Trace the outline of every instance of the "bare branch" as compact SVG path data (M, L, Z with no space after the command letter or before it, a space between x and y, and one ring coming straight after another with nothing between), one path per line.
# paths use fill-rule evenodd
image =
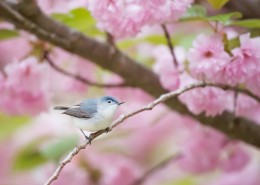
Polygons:
M112 125L111 130L120 124L127 119L137 114L148 110L152 110L155 106L163 102L172 97L177 96L184 92L194 88L203 86L205 84L195 84L197 85L192 85L188 87L172 92L162 95L157 99L151 103L146 106L145 106L142 108L137 110L130 113L121 115L117 120L112 123ZM74 148L63 161L60 162L60 164L54 173L45 184L45 185L49 185L54 181L57 179L65 165L71 162L72 158L80 152L80 150L85 149L88 144L89 144L89 140L86 140L84 143ZM107 132L106 130L102 130L90 135L90 139L92 140L101 135Z
M139 88L145 91L155 97L157 97L167 92L162 86L157 76L150 70L127 56L118 50L114 50L109 43L101 43L61 24L50 18L41 11L37 5L35 0L24 0L17 4L10 4L5 1L0 0L0 16L5 19L14 24L19 28L29 31L39 38L49 42L66 50L82 57L106 69L116 73L121 76L128 85L134 87ZM244 118L239 117L234 127L230 128L229 123L233 121L233 113L226 111L221 115L213 117L208 117L204 114L198 115L194 115L175 97L173 97L164 103L174 110L182 114L188 115L202 124L218 130L232 138L238 139L260 148L260 127L257 123Z
M166 26L167 25L162 24L161 26L163 30L167 43L168 46L173 59L173 65L174 63L175 67L178 67L178 62L174 52L174 48L172 42L171 43L171 38Z
M254 99L260 103L260 97L258 97L258 96L254 94L250 91L246 89L238 87L234 87L227 85L223 84L219 84L208 82L204 82L204 87L208 86L217 87L223 90L230 90L232 91L241 93L249 96Z
M111 130L120 124L127 119L135 115L145 111L151 110L156 106L159 104L164 102L169 99L173 97L176 97L185 92L195 88L201 87L205 87L208 85L204 83L197 83L199 84L194 84L178 90L161 95L161 96L149 104L145 106L130 113L121 115L118 119L113 122L112 125ZM67 163L71 162L72 158L77 154L78 154L80 150L87 148L85 147L89 144L88 140L79 146L73 149L73 150L60 164L54 173L45 184L45 185L49 185L50 184L55 180L56 180ZM106 129L94 133L90 135L90 137L91 141L102 134L107 132L107 130ZM212 84L208 84L209 86L213 86L218 87L217 85ZM230 90L234 89L233 88L233 87L229 89ZM226 89L228 89L227 86Z
M55 64L50 57L48 53L48 51L44 51L42 55L42 59L44 59L48 62L50 66L58 72L59 72L65 75L75 79L85 84L101 88L110 88L121 87L125 87L128 86L124 83L114 84L105 84L101 83L93 82L79 75L70 73L70 72L64 70Z
M157 171L163 168L171 162L172 162L180 158L181 156L180 154L176 154L174 155L169 157L164 160L150 169L138 179L134 181L131 185L139 185L144 184L142 183L146 181L145 180Z

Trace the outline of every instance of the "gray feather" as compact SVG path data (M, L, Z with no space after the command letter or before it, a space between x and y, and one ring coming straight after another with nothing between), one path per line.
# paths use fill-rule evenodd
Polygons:
M65 110L69 109L69 107L59 106L53 108L56 110Z
M93 117L93 116L97 111L97 100L95 99L89 99L84 101L79 104L75 105L79 107L73 107L66 110L63 114L66 114L70 116L79 118L86 119Z
M88 99L80 103L80 109L85 112L87 112L91 115L95 114L97 111L97 106L98 100L96 99Z
M62 113L65 114L66 114L70 116L80 118L87 119L92 117L90 113L87 112L82 110L80 107L75 107L77 108L70 108L64 112Z

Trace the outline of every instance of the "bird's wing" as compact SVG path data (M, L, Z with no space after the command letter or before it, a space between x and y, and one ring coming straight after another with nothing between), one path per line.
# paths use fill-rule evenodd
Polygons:
M74 108L70 108L64 112L63 113L63 114L67 114L67 115L79 118L88 119L86 118L91 118L91 117L90 113L87 112L82 110L78 107L72 107Z
M96 113L98 108L97 105L97 100L95 99L90 99L83 101L80 105L81 110L85 111L83 112L88 112L90 115L91 113L91 115Z
M56 106L55 108L54 106L54 110L66 110L70 108L68 107L60 106Z

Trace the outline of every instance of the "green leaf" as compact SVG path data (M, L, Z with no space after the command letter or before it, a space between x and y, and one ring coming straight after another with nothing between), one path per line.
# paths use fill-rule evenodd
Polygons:
M92 36L104 35L103 34L103 33L99 31L96 27L96 22L92 16L91 17L91 13L84 8L77 8L72 10L68 13L67 14L57 13L52 14L52 17L58 21L76 30Z
M117 42L117 47L122 50L123 50L127 49L136 45L140 42L140 39L134 38L132 39L127 39L121 40Z
M206 17L207 15L206 16L206 11L204 7L200 5L196 5L196 4L192 6L186 11L186 12L184 16L183 15L182 19L185 19L197 17Z
M229 0L207 0L211 5L213 8L218 9L222 8Z
M177 180L172 181L164 183L162 184L165 185L196 185L195 181L194 180L192 177L184 177L184 178Z
M229 22L230 22L231 19L238 18L242 18L242 14L239 12L233 12L225 14L214 15L216 16L207 17L206 20L211 21L216 21L220 22L225 25L226 24Z
M5 138L9 136L15 132L16 130L25 125L25 124L29 122L30 118L25 116L9 116L1 114L0 115L0 140Z
M17 31L6 29L0 29L0 40L4 40L12 38L19 36L19 33Z
M67 137L61 138L55 141L54 141L48 145L43 149L41 151L42 156L43 156L47 159L57 161L64 155L66 154L73 149L76 145L78 141L78 138L74 136L70 136L72 137Z
M161 35L150 35L146 37L145 36L144 41L149 42L149 43L158 45L161 44L165 44L167 43L166 40L165 36ZM172 40L171 38L171 42L175 42Z
M46 162L46 160L41 154L39 149L39 145L43 143L42 142L46 140L46 138L40 138L36 140L35 140L29 144L19 151L15 159L14 166L13 164L13 169L17 171L28 170L30 170Z
M143 38L127 39L122 40L118 42L117 43L118 48L125 50L135 46L136 45L141 42L145 42L156 45L166 45L167 43L165 36L161 35L150 35ZM189 48L192 44L192 42L197 35L197 33L190 34L188 35L184 33L175 33L175 34L171 36L171 41L173 44L174 45L182 46L185 48Z
M231 22L229 25L239 26L249 28L260 28L260 19L247 19L243 20L239 20Z
M232 13L220 14L213 16L206 17L208 16L202 14L190 14L187 16L180 19L181 22L194 21L213 21L220 22L225 25L230 24L231 20L233 19L242 18L242 14L239 12L230 12Z
M225 51L231 55L231 51L235 48L240 46L240 42L239 37L234 38L230 40L227 39L227 37L224 37L223 43L224 41L224 47Z

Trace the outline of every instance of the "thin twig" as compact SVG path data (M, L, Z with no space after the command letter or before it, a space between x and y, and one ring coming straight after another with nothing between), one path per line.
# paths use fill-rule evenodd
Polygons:
M158 76L154 74L151 70L143 66L138 62L125 54L117 50L115 54L111 54L110 49L111 46L106 43L102 43L79 32L71 29L64 25L54 20L42 12L35 0L23 0L19 1L19 4L12 4L2 0L0 0L0 16L13 24L20 29L26 30L41 39L49 42L53 44L90 61L106 69L116 73L122 77L128 85L141 89L153 96L156 97L167 92L159 82ZM230 137L238 139L254 146L260 148L260 127L258 123L247 118L239 117L239 124L233 129L229 128L228 124L219 124L220 120L223 121L230 122L233 116L231 112L227 110L220 116L210 117L206 117L205 114L193 116L194 119L205 125L216 129ZM166 104L171 109L176 111L181 114L190 114L189 109L176 98L172 98L171 101L167 101Z
M208 83L196 83L198 84L193 84L175 91L164 94L159 97L149 104L145 106L130 113L121 115L119 118L112 123L112 126L110 131L117 126L127 119L139 113L146 111L151 110L156 106L161 103L173 97L176 97L185 92L195 88L202 87L212 86L217 87L221 87L225 90L234 90L239 92L244 93L250 96L252 93L246 90L241 89L233 87ZM89 139L82 144L81 145L74 148L68 155L65 159L61 161L55 172L53 174L45 184L45 185L49 185L58 178L62 170L65 166L67 164L71 161L74 156L80 152L80 150L85 149L88 144L89 144ZM90 135L90 139L92 140L101 135L108 132L108 130L104 129L106 130L101 130ZM260 98L258 97L257 97L256 101L260 102ZM252 98L255 98L255 94Z
M67 71L66 71L55 64L50 57L48 51L44 51L42 55L42 58L46 60L52 68L56 70L56 71L61 73L65 75L73 78L85 84L101 88L108 88L123 87L127 86L126 83L112 84L105 84L101 83L93 82L79 75L71 73Z
M178 64L176 56L175 56L173 44L172 44L170 35L167 29L166 25L162 24L161 26L163 30L167 43L168 46L173 59L173 65L174 63L175 67L178 67Z
M247 95L252 98L254 99L258 102L260 102L260 97L256 95L250 91L246 89L238 87L233 87L228 85L222 84L216 84L208 82L203 83L205 84L205 88L207 86L217 87L220 88L224 90L230 90L235 92L240 93Z
M25 30L33 34L39 38L75 54L119 75L124 79L127 84L133 87L139 88L156 97L167 92L159 82L158 76L154 74L151 70L143 66L122 52L116 50L116 53L112 54L111 55L110 44L100 42L81 33L71 29L64 25L54 20L42 12L35 0L23 0L19 1L19 4L7 3L6 1L0 0L0 17L14 24L17 28ZM260 127L258 123L247 118L239 117L239 124L233 129L229 128L228 124L219 124L220 121L230 122L233 116L231 112L227 110L220 116L210 117L206 117L205 114L191 116L204 125L209 126L221 132L230 137L238 139L254 146L260 148ZM176 98L172 98L171 101L167 101L165 104L170 108L181 114L190 114L189 109ZM139 77L141 73L142 78Z
M176 160L180 158L181 156L181 154L176 154L174 155L169 157L164 160L150 169L146 172L139 178L132 183L131 185L140 185L144 183L148 177L149 177L157 171L163 168L171 162Z

